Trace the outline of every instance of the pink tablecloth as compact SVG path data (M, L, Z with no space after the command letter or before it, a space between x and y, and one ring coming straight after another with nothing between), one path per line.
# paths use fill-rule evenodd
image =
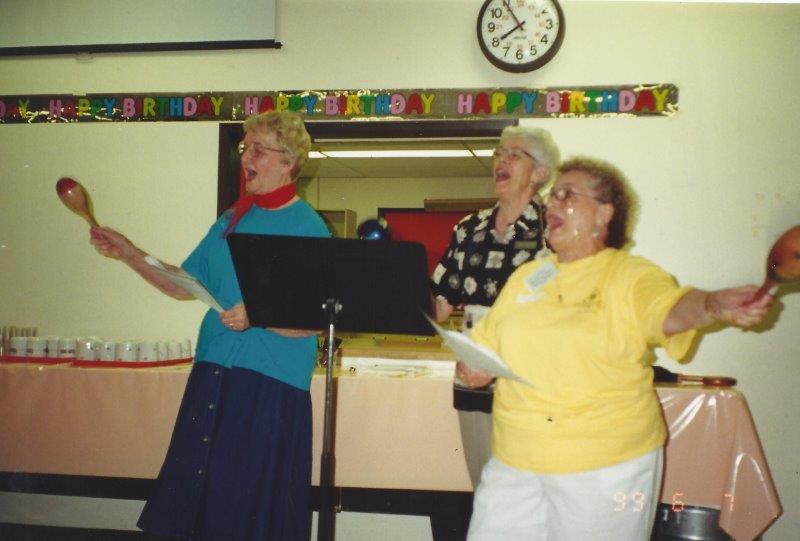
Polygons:
M6 364L0 366L0 471L144 478L155 478L161 465L189 370L187 366L146 369L102 369ZM463 456L456 413L451 407L451 380L440 377L339 376L335 485L342 487L466 491L472 490ZM720 509L720 526L738 540L755 538L782 512L745 398L736 390L670 385L656 387L670 428L662 501L679 506L692 505ZM314 376L311 395L314 406L314 457L320 457L324 377ZM319 460L315 458L313 475L316 484L319 478Z

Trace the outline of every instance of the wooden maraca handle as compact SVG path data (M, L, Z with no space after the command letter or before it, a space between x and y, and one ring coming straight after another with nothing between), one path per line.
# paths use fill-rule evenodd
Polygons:
M753 303L758 301L765 295L774 293L773 289L779 285L777 281L767 278L762 285L756 292L753 297L748 303Z
M720 376L710 376L688 375L678 374L678 383L681 384L694 383L709 386L722 386L726 387L735 386L737 382L736 378Z
M94 217L91 209L91 205L87 194L82 185L73 179L68 177L62 177L56 184L57 193L62 202L71 210L83 218L93 227L99 227L98 223Z

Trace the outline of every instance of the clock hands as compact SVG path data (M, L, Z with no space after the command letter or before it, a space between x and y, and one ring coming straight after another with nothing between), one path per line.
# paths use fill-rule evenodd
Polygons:
M523 29L523 27L526 21L523 21L517 24L517 25L501 36L501 40L506 38L507 37L512 33L518 29Z
M518 26L522 25L521 24L519 20L513 12L513 11L510 6L510 1L508 0L503 0L503 4L514 19Z
M526 21L520 21L514 13L511 8L509 0L503 0L503 4L506 8L517 24L511 29L500 37L504 39L512 33L518 29L523 29L524 25Z

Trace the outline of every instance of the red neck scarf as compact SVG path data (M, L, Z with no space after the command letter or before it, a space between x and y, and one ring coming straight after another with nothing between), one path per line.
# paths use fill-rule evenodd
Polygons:
M247 195L240 198L229 210L233 210L233 215L228 225L223 233L223 238L233 231L240 220L250 209L254 205L267 209L274 209L283 206L295 197L297 192L295 182L291 182L265 194Z

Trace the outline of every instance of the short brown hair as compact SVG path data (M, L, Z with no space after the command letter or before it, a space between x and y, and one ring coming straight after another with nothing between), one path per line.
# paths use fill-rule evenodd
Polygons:
M583 172L592 179L591 187L600 201L611 204L614 210L611 220L608 225L608 233L605 243L608 247L621 248L630 242L630 232L632 217L635 212L635 198L627 180L619 169L607 162L588 157L576 157L563 162L558 169L560 175L573 171Z

